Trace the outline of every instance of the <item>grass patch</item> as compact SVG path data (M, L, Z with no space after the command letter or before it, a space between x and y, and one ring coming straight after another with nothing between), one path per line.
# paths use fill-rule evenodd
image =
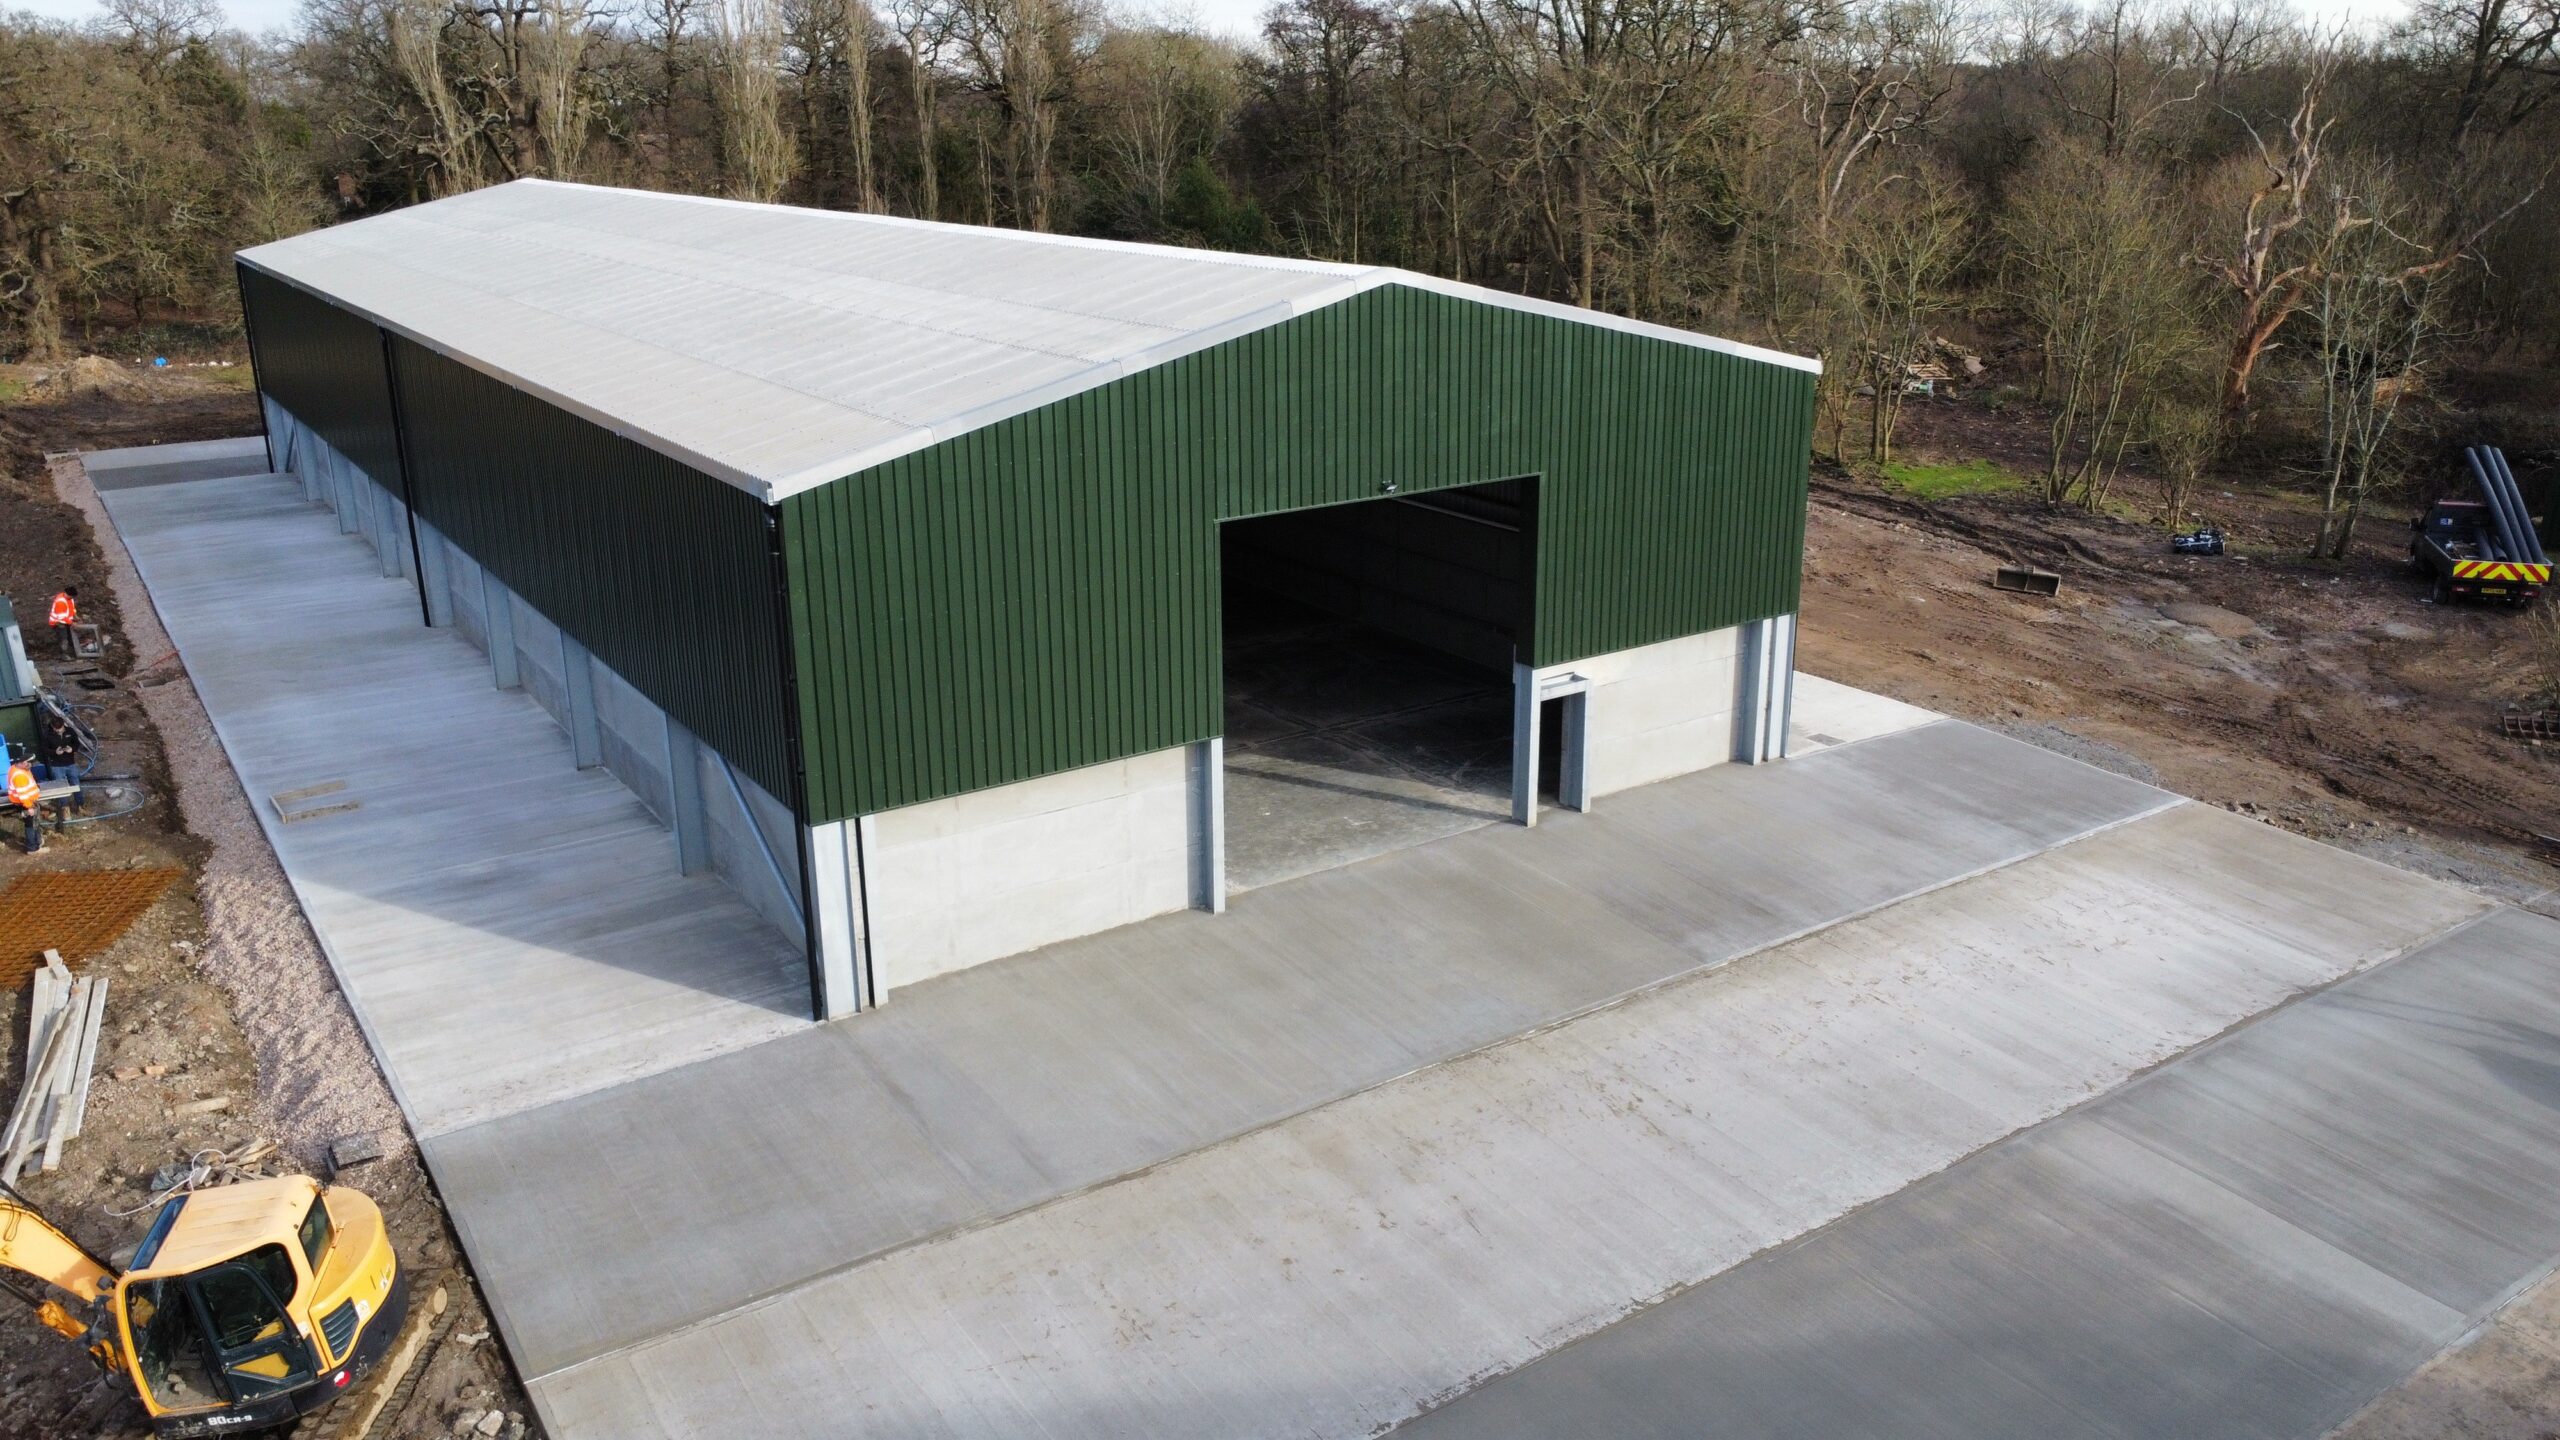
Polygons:
M1889 486L1924 501L1935 501L1965 495L2000 492L2024 488L2028 480L1985 459L1951 464L1923 464L1889 460L1881 468Z

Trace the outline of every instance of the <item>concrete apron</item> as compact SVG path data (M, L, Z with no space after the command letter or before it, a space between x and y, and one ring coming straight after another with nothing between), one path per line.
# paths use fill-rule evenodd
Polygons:
M665 1336L532 1382L560 1436L933 1434L942 1435L1366 1435L1946 1166L2312 987L2399 954L2482 912L2478 897L2203 807L2179 806L1373 1088L1008 1218L903 1248ZM1619 936L1591 934L1576 960L1619 949ZM1840 759L1885 753L1887 738L1835 751ZM1452 905L1500 903L1481 891Z
M2548 1272L2560 1250L2560 951L2560 922L2503 909L2396 962L2278 1010L2088 1105L1997 1146L1753 1264L1735 1269L1462 1396L1409 1427L1412 1436L1502 1440L1570 1434L1763 1440L1885 1434L1993 1440L2119 1440L2168 1435L2322 1436Z

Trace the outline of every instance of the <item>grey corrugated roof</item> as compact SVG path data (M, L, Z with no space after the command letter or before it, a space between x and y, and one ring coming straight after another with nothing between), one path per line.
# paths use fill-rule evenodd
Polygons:
M1385 283L1402 283L1807 369L1811 360L1382 267L1336 265L523 179L242 251L247 264L320 293L392 330L771 501Z

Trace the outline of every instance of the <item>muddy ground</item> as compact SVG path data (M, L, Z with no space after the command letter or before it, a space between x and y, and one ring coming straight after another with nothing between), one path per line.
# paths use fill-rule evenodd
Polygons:
M2223 558L2175 556L2158 525L2049 507L2021 490L1921 502L1877 481L1818 466L1809 528L1800 663L1812 672L1996 727L2326 841L2519 900L2560 885L2560 753L2501 735L2500 716L2550 682L2531 654L2536 621L2513 610L2435 605L2406 564L2408 505L2395 502L2368 516L2345 564L2301 558L2315 525L2311 497L2275 487L2207 486L2203 511L2233 538ZM1913 403L1902 453L1916 459L1993 458L2030 466L2042 427L2032 415L1993 416L1963 400ZM1994 569L2021 560L2061 574L2061 594L2048 600L1993 589ZM2145 483L2131 476L2120 493L2142 498Z
M456 1316L409 1399L372 1435L425 1440L498 1409L501 1435L530 1410L494 1342L437 1200L376 1068L327 978L316 948L153 616L124 614L122 602L142 603L126 572L123 597L85 514L58 494L45 454L255 433L256 404L235 373L128 374L110 387L0 406L0 591L12 599L40 669L49 661L44 602L62 584L77 585L83 616L105 628L104 690L64 687L68 697L89 706L103 745L100 772L141 776L143 808L53 834L39 856L0 850L0 881L37 870L177 865L187 876L88 970L114 978L84 1134L66 1146L60 1170L23 1176L21 1189L97 1253L112 1255L138 1237L155 1207L155 1183L170 1167L240 1155L267 1141L276 1153L261 1169L328 1174L331 1141L369 1135L388 1153L339 1177L382 1205L403 1262L422 1286L444 1285ZM78 1348L14 1313L0 1316L0 1436L142 1436L148 1427L123 1383L100 1375ZM25 986L0 996L8 1095L25 1069ZM0 366L0 393L19 391L27 373ZM305 1428L310 1435L334 1434L326 1414Z

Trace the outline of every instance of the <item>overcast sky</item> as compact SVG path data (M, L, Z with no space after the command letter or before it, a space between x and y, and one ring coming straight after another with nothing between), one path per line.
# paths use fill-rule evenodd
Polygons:
M1175 9L1188 10L1203 28L1243 37L1254 35L1270 0L1188 0L1179 6L1149 5L1138 7L1152 11ZM290 24L300 0L222 0L233 25L256 33ZM2393 18L2405 11L2404 0L2302 0L2306 9L2324 18L2346 16L2361 20ZM0 0L0 8L26 8L45 16L86 21L101 11L95 0Z

